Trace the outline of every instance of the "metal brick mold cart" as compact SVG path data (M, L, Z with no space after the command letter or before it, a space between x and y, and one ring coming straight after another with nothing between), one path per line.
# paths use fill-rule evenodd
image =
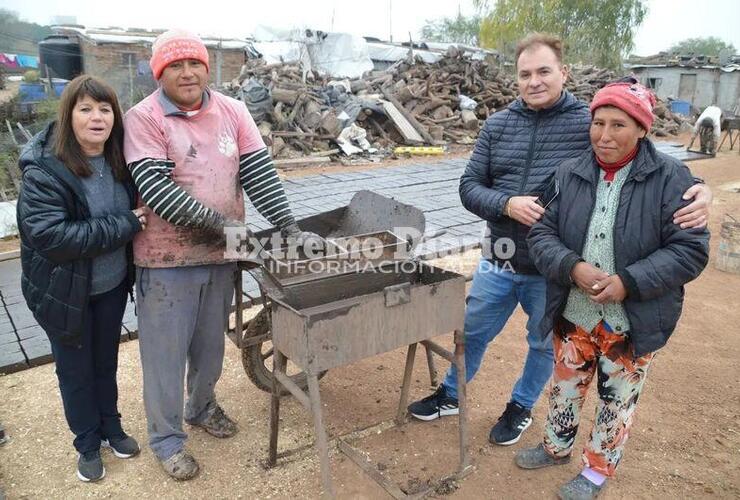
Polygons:
M467 413L463 333L465 277L409 258L399 243L398 228L414 228L417 236L424 231L424 216L419 210L365 190L357 194L348 207L316 216L299 223L304 230L311 230L338 243L347 250L347 236L360 235L351 240L362 248L364 235L369 235L383 247L364 260L361 252L348 256L341 253L331 258L356 260L360 265L353 271L344 269L326 272L333 266L315 266L320 272L270 273L271 265L252 272L260 284L265 302L263 322L267 323L272 343L271 403L269 465L276 466L280 396L287 391L312 413L320 466L324 496L334 497L329 464L329 442L323 423L319 379L327 370L406 346L408 350L396 422L400 426L405 418L415 353L418 343L426 348L428 362L433 352L455 364L458 378L459 404L460 459L457 473L464 476L470 469L467 447ZM455 349L452 354L429 339L445 333L454 333ZM398 487L364 467L394 498L406 497ZM355 449L340 438L338 448L360 465ZM288 377L286 370L288 360L301 372ZM395 258L388 259L387 246L396 246ZM409 240L405 250L411 250L418 240ZM430 373L435 379L433 365L430 361ZM238 303L237 320L241 317Z

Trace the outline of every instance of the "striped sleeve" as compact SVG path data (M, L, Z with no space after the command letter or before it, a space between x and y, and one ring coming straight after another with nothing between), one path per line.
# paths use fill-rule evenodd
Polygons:
M257 151L245 154L240 157L240 182L248 197L259 213L275 226L281 228L295 223L284 189L267 148L263 148Z
M175 166L174 161L150 158L145 158L128 165L134 181L143 202L147 206L157 215L168 222L178 226L184 226L217 231L223 227L224 221L223 215L207 207L191 196L171 179L171 173Z

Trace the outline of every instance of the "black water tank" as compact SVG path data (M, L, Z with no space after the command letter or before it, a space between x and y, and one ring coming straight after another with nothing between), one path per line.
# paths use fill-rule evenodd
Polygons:
M70 80L82 73L83 69L82 61L82 57L79 44L76 39L72 39L63 35L52 35L47 37L39 43L40 68L41 76L45 78L44 65L48 66L51 76Z

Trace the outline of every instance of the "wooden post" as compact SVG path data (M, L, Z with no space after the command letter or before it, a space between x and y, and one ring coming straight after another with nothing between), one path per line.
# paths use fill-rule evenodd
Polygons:
M216 88L220 88L222 80L222 41L220 38L216 50Z
M133 108L134 102L134 80L133 75L132 58L132 54L128 53L128 62L129 84L129 106Z
M47 65L44 65L46 75L49 87L49 93L46 95L49 97L55 97L56 95L53 85L51 76Z

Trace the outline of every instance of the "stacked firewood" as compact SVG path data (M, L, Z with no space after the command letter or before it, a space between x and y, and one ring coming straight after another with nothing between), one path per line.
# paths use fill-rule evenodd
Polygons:
M517 86L514 76L502 69L494 59L472 60L452 47L438 62L429 64L411 56L387 68L366 73L362 79L335 80L311 70L303 71L299 63L264 64L259 61L250 61L231 85L231 94L246 101L261 131L276 157L289 157L337 153L335 141L345 127L353 123L365 130L369 142L378 148L390 148L402 144L416 144L473 143L483 121L493 113L504 108L517 98ZM618 77L615 72L590 66L572 68L566 88L583 101L589 102L597 90ZM663 102L659 102L656 111L657 118L653 134L660 136L678 133L682 118L673 116ZM255 102L253 91L256 85L264 94L261 104ZM418 132L417 139L410 138L409 127ZM398 113L388 113L388 107L397 109Z

